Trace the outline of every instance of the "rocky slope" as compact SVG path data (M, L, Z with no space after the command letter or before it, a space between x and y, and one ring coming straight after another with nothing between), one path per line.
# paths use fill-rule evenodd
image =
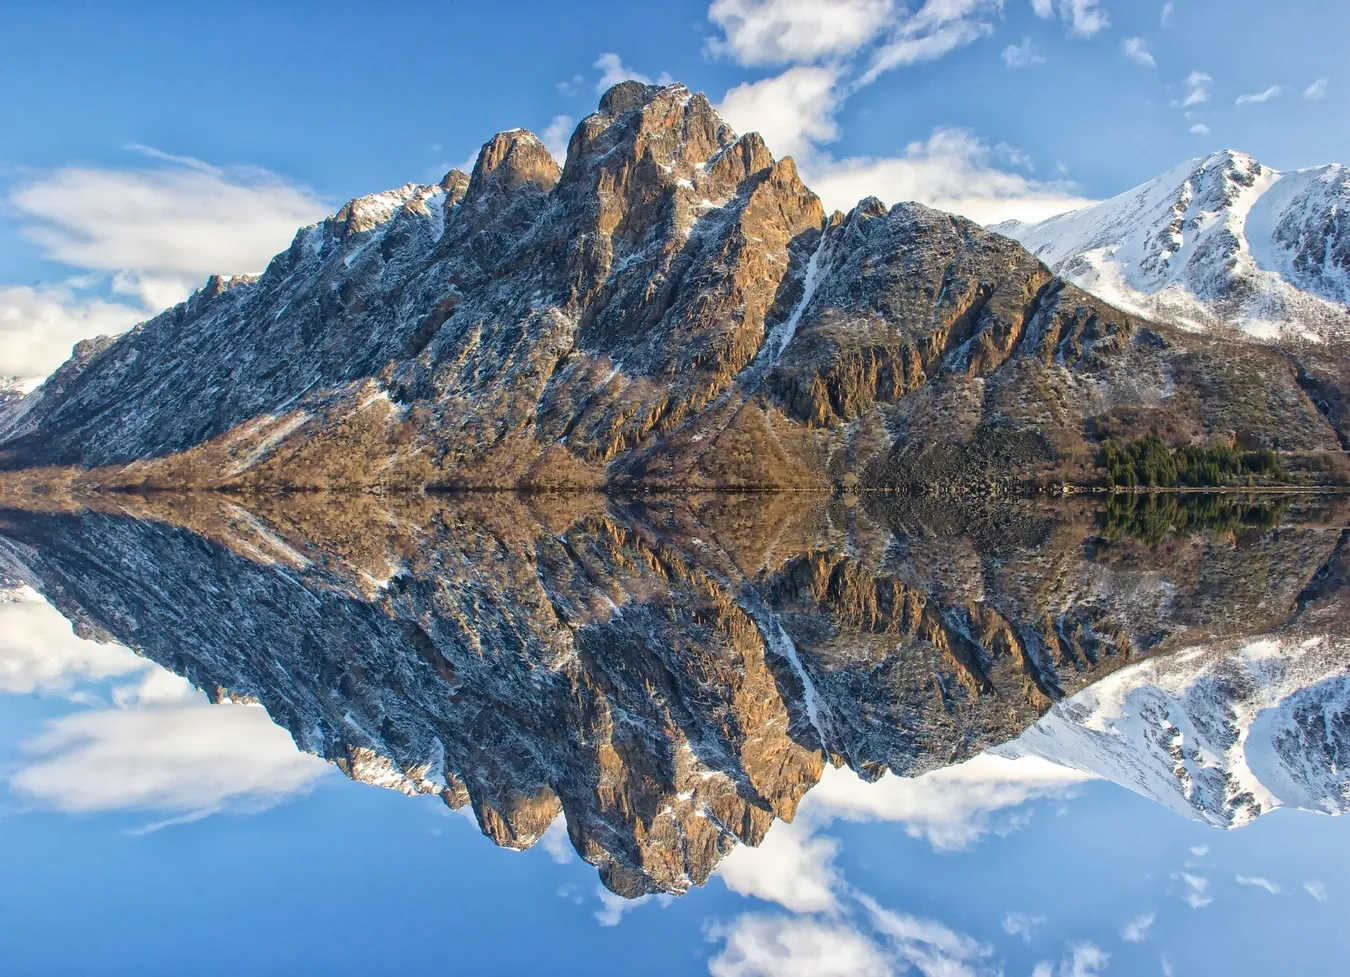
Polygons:
M1154 180L1100 204L1034 224L1006 223L995 229L1019 240L1051 269L1099 298L1136 314L1200 329L1236 330L1262 339L1307 335L1347 339L1350 328L1350 168L1336 164L1289 172L1277 171L1231 149L1185 163Z
M1336 435L1287 356L1277 351L1154 324L1089 297L1008 238L922 206L865 200L847 214L826 215L789 158L776 161L757 134L735 135L699 93L627 82L610 89L573 135L561 170L533 134L503 132L484 145L472 172L354 200L330 219L301 231L258 279L214 278L190 300L116 339L80 344L71 360L0 422L0 462L11 468L37 465L134 466L119 478L153 484L333 487L355 485L802 487L852 482L891 483L1050 467L1091 456L1104 428L1123 436L1164 425L1176 439L1238 438L1302 449L1336 448Z
M1056 702L1140 659L1186 645L1271 632L1341 599L1338 520L1313 510L1281 527L1170 537L1157 547L1105 536L1098 516L1080 508L1001 507L984 512L870 498L866 505L720 493L641 505L595 494L557 497L258 497L250 503L199 493L97 499L104 511L0 511L0 579L32 585L75 622L80 634L122 642L219 697L257 699L302 748L331 760L356 779L471 807L484 832L501 846L532 846L561 811L574 847L618 893L679 892L703 882L731 846L760 842L775 818L787 820L828 763L847 764L865 777L920 774L1013 739Z

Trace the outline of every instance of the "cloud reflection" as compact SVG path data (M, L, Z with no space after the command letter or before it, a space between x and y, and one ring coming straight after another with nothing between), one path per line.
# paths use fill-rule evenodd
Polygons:
M288 733L273 723L261 707L232 703L213 704L183 679L119 646L79 638L61 615L29 588L18 588L0 606L0 692L60 694L87 707L47 722L39 733L20 745L21 760L8 776L9 790L35 804L68 812L136 810L166 813L176 820L191 819L222 810L259 810L308 787L329 770L327 762L298 750Z

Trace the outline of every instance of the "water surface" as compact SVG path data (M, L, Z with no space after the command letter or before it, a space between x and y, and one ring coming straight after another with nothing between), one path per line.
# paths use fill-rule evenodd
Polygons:
M1343 619L1345 513L1325 500L1173 497L980 505L933 499L718 495L638 500L594 496L324 497L124 496L0 514L0 743L5 781L0 955L7 973L528 973L626 974L1339 973L1347 862L1344 759L1350 743L1350 648Z

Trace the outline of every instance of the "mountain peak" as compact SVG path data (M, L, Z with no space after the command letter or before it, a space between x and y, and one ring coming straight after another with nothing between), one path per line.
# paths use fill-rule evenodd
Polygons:
M512 129L497 134L481 147L466 190L466 196L479 197L490 187L509 189L531 182L545 192L551 190L561 176L557 163L537 136L525 129Z
M1337 166L1282 173L1235 149L1225 149L1181 164L1156 179L1103 202L1035 224L1008 222L995 229L1020 241L1059 274L1106 301L1136 313L1195 329L1237 329L1259 339L1273 340L1283 335L1319 337L1350 334L1350 230L1340 216L1350 205L1350 180L1336 178Z

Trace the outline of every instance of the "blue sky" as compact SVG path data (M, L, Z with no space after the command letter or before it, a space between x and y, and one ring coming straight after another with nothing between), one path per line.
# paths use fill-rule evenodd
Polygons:
M494 131L523 125L561 144L570 125L595 107L599 88L623 76L679 80L707 93L738 129L761 129L778 155L792 154L829 205L846 208L863 195L922 200L984 220L1041 215L1120 192L1192 156L1231 146L1282 169L1350 159L1343 39L1350 31L1350 5L1330 0L1280 5L1251 0L674 0L659 4L387 2L63 5L17 1L0 11L0 374L38 377L57 365L78 337L120 329L182 298L209 274L259 271L300 225L330 212L350 197L438 177L451 165L464 165Z

